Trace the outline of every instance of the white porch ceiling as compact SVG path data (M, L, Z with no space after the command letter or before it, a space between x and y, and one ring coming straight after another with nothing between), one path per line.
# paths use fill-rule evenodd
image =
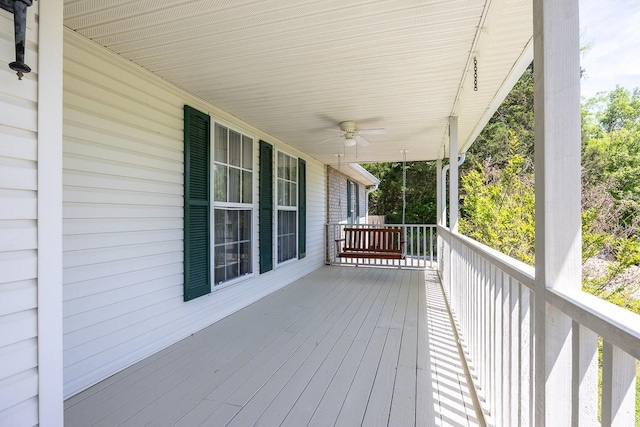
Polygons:
M448 156L448 116L459 116L460 146L466 149L532 58L532 0L201 0L65 0L65 25L193 94L197 95L280 140L305 152L326 164L336 164L336 153L345 154L343 162L402 161L402 150L408 150L407 160L429 160ZM362 127L386 128L387 135L366 135L372 144L365 148L345 147L339 139L317 144L335 134L326 129L336 129L339 121L358 120ZM478 60L478 91L473 88L473 57Z

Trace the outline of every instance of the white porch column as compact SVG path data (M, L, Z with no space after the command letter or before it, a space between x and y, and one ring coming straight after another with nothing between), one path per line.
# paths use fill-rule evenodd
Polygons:
M443 208L444 204L442 187L443 181L442 159L437 159L436 168L436 203L437 211L436 215L437 219L436 222L437 226L444 226L444 217ZM437 263L438 271L443 274L444 265L443 260L443 239L436 226L437 258Z
M578 0L533 0L535 113L535 170L536 266L536 356L535 425L569 426L572 422L572 320L545 303L546 288L579 290L581 286L580 116L579 45Z
M437 225L443 225L444 213L443 211L444 203L442 191L442 184L443 180L442 169L442 160L438 158L436 166L436 170L437 204Z
M449 119L449 230L452 234L458 232L458 202L459 198L458 191L458 117L451 116ZM449 273L447 283L450 297L452 302L458 298L459 293L456 286L457 278L456 265L457 267L454 245L454 240L452 237L449 242Z
M459 198L458 181L458 117L452 116L449 119L449 129L450 133L449 140L449 156L450 160L449 179L449 226L451 232L458 232L458 202Z
M38 106L38 280L38 322L39 426L63 426L63 409L62 278L62 124L63 54L63 1L40 1L34 4L39 10Z

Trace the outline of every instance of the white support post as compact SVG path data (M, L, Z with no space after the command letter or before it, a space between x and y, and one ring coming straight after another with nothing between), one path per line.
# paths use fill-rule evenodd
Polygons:
M457 273L457 267L458 261L455 252L453 234L458 232L458 118L452 115L449 119L449 214L449 229L451 234L449 259L449 273L448 284L451 300L454 301L458 298L457 283L458 278Z
M436 188L437 198L437 225L444 225L443 222L444 215L443 210L444 203L442 191L442 184L443 180L442 169L442 160L437 158L436 171L436 184L437 190Z
M38 74L38 277L38 322L39 426L63 426L63 409L62 278L62 116L63 60L63 2L51 1L36 2L39 11Z
M437 214L437 219L436 224L439 226L444 226L444 217L443 210L444 202L442 188L443 176L442 163L442 159L437 159L436 170L436 192ZM437 266L440 273L442 276L444 267L443 260L443 242L436 226L437 254Z
M449 157L450 161L449 178L449 223L450 231L453 233L458 231L458 201L459 197L458 184L458 117L452 116L449 119L449 129L450 133L449 140Z
M578 0L533 0L535 132L536 258L535 274L536 278L535 305L536 332L535 425L570 426L572 421L572 381L572 319L545 303L546 289L580 290L581 286L580 113L580 85Z

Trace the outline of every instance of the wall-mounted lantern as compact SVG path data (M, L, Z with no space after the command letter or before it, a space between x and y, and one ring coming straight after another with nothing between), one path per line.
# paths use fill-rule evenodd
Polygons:
M27 7L31 6L33 0L0 0L0 8L14 14L14 32L15 42L16 60L8 65L13 70L15 70L20 81L22 78L23 74L28 73L32 70L30 68L24 61L26 40L27 14Z

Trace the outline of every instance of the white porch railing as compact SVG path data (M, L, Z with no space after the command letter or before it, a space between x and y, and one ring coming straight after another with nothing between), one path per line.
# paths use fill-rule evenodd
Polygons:
M545 307L536 307L534 269L501 253L457 233L451 233L447 228L439 227L438 250L440 254L438 266L478 396L483 402L489 424L500 426L524 426L543 425L545 421L536 412L536 395L544 394L545 387L563 387L572 395L572 407L560 409L570 411L573 426L601 425L598 419L598 341L603 339L602 372L601 426L633 426L635 421L636 363L640 356L640 316L581 291L571 293L548 289L541 289L545 294ZM536 384L536 369L546 369L540 364L546 356L548 366L553 366L557 356L542 348L536 348L536 332L535 316L544 316L546 310L557 310L570 318L573 324L571 336L571 384ZM553 411L553 402L546 402L546 412Z
M333 265L359 265L423 269L427 267L433 267L436 256L436 225L416 224L401 225L395 224L356 224L330 223L325 226L326 240L326 263ZM344 238L344 228L402 228L405 243L404 248L405 258L401 260L358 258L338 258L339 248L335 241Z

